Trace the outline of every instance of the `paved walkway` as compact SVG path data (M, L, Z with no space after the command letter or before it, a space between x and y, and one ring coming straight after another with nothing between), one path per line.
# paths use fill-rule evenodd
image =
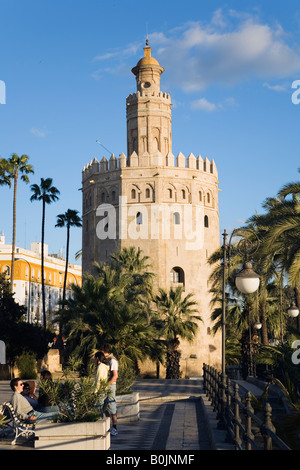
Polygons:
M123 420L119 420L118 427L119 435L111 437L111 451L126 450L171 450L187 452L200 450L231 449L233 448L225 442L225 433L217 429L216 417L211 408L210 404L207 400L203 390L203 382L202 378L186 380L160 380L142 379L135 382L134 390L139 392L140 398L140 419L136 422L130 422ZM0 403L10 399L11 395L8 381L0 381ZM0 450L25 450L24 446L12 446L6 442L0 441ZM26 447L27 450L35 450L30 447Z

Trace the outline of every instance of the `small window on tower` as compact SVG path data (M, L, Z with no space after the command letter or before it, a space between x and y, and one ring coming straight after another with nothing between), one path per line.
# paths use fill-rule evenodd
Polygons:
M143 85L144 88L150 88L151 87L151 83L149 82L145 82Z
M173 220L175 225L179 225L180 223L180 216L179 212L174 212L173 216Z

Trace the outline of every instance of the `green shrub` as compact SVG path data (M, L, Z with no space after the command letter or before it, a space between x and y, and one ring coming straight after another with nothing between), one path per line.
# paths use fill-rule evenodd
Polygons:
M99 402L103 403L108 393L106 381L101 382L98 392L94 392L94 381L87 377L83 377L77 380L70 379L50 381L46 380L41 381L39 385L41 391L47 395L53 406L57 406L59 409L59 414L56 419L60 422L78 422L95 421L101 417L102 417L105 410L104 405L101 410L96 406Z
M136 379L136 374L133 368L121 366L119 368L118 375L116 393L119 395L123 394L130 393L132 392L131 388L134 383Z
M22 355L18 357L16 361L16 365L20 373L20 378L23 379L35 379L37 378L36 365L36 360L34 355L30 353L23 353Z

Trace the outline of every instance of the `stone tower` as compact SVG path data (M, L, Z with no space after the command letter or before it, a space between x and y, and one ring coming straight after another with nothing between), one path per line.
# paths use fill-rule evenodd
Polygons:
M175 158L172 152L171 109L171 95L160 91L160 81L164 68L151 55L151 47L146 43L143 57L132 70L136 78L137 91L126 98L127 130L127 158L123 152L118 159L112 154L108 161L104 156L100 162L95 158L84 167L82 174L83 214L83 231L82 262L83 272L92 271L93 261L107 261L111 253L124 247L135 246L151 259L151 271L156 273L156 287L168 288L183 285L186 294L192 291L198 303L199 314L202 318L197 336L192 344L181 343L181 369L184 375L201 375L204 362L217 367L221 362L221 336L212 334L210 299L208 280L211 269L207 262L208 258L219 246L218 181L217 169L214 161L191 154L186 158L181 152Z

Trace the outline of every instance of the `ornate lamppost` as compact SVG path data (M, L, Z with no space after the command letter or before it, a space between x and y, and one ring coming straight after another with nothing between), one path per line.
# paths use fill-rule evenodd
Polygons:
M236 287L241 293L248 294L254 293L258 289L260 282L260 276L253 271L252 264L249 260L249 257L257 251L259 245L259 241L256 233L249 229L245 228L234 229L229 240L228 247L226 244L227 235L226 230L224 230L223 237L223 275L222 298L222 371L223 383L225 383L226 368L225 355L226 325L226 280L227 276L226 271L230 266L231 244L233 236L238 236L242 237L236 247L237 251L244 257L244 265L242 270L236 275L235 280ZM243 237L245 232L254 235L256 244L248 238Z

